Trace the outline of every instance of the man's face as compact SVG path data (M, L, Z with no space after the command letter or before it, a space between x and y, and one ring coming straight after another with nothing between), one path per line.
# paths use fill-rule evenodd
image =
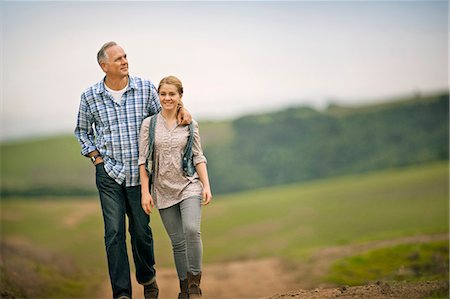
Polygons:
M107 55L107 60L101 64L103 70L107 76L112 77L123 77L128 76L128 62L126 54L120 46L116 45L109 48L105 51Z

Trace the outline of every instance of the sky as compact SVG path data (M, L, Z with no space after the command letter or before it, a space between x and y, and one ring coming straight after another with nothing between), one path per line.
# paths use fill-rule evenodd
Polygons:
M331 103L347 105L361 105L411 95L417 92L426 93L448 90L448 47L449 1L228 1L170 2L143 1L133 2L81 1L77 2L57 1L35 2L2 1L0 5L1 36L1 140L73 132L76 120L81 93L89 86L101 81L104 75L96 61L96 53L105 42L113 40L120 44L128 55L130 75L149 79L156 85L166 75L176 75L184 84L184 104L197 121L231 119L247 114L278 110L291 106L310 106L320 109Z

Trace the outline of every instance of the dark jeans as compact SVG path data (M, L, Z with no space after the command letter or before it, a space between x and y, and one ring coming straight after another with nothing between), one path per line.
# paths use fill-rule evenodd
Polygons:
M149 225L150 219L141 207L141 191L140 186L128 187L119 184L107 174L104 168L104 164L101 163L96 166L96 183L99 193L104 221L105 235L105 244L107 256L109 273L113 292L113 297L127 296L131 298L131 288L130 269L126 245L126 227L125 214L128 215L129 223L129 231L131 238L132 251L136 270L136 278L139 284L145 284L152 280L155 276L154 262L154 253L152 232Z

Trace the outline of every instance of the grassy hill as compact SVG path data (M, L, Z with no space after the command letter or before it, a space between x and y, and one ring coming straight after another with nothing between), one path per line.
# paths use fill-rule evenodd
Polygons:
M346 107L330 106L326 111L319 111L309 108L294 108L268 114L245 116L233 121L234 139L228 146L213 146L206 149L207 154L214 159L209 168L215 190L219 192L227 192L335 176L344 174L361 173L375 170L442 160L448 160L449 128L449 101L448 94L439 94L426 97L400 100L383 104L355 107Z
M202 233L204 244L204 261L206 265L231 261L278 257L285 260L288 268L308 277L301 263L309 260L311 256L324 249L354 246L371 242L420 235L448 234L448 218L449 174L447 161L401 169L341 177L262 189L223 196L216 196L213 203L203 209ZM28 200L21 198L1 202L0 222L2 231L0 269L3 274L0 278L2 289L19 297L46 298L78 298L91 297L107 279L103 243L103 228L98 199L94 196L83 199L77 198L41 198L37 200ZM403 248L388 247L384 253L399 250L405 255L406 262L399 266L404 270L420 266L431 271L420 272L420 279L448 279L448 240L423 248L424 253L435 257L425 263L418 259L410 259L411 253ZM152 218L158 267L173 267L169 241L163 229L159 216L156 211ZM364 256L353 261L351 269L368 269L372 280L385 279L389 264L377 263L386 268L379 272L370 270L374 262L373 258ZM343 284L348 284L354 279L342 264L337 264L332 273L327 273L322 277L314 277L317 286L331 277ZM427 262L437 260L444 272L431 273L435 266ZM423 249L416 247L411 252L416 257ZM292 275L300 284L303 278ZM417 279L407 275L401 279ZM339 269L343 269L347 276L340 274Z
M35 139L6 142L0 144L0 171L1 193L3 198L13 196L44 196L48 195L61 196L73 196L92 195L96 194L94 169L89 160L80 155L80 147L74 135L58 135ZM212 143L216 144L227 143L232 137L231 122L203 122L202 127L202 139L205 147Z
M305 107L297 107L271 113L245 116L231 121L211 122L199 122L204 150L209 162L208 168L214 194L220 194L329 177L438 161L448 160L449 128L449 96L445 93L356 107L340 107L332 104L324 112ZM36 140L25 140L0 144L0 176L2 197L19 196L74 196L96 194L94 179L94 169L88 160L80 155L80 149L74 135L48 137Z

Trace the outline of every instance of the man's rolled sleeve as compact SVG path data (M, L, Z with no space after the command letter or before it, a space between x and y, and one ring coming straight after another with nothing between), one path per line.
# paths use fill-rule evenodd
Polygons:
M81 146L81 155L85 156L91 152L97 149L94 142L95 138L94 137L92 125L93 123L93 119L88 106L85 98L82 94L81 98L79 110L77 120L77 124L74 132Z

